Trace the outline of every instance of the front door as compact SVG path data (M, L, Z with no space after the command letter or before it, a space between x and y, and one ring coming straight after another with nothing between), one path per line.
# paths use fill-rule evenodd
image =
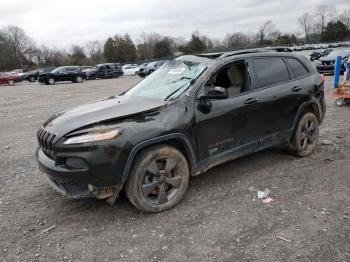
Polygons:
M200 96L206 95L207 99L204 100L199 98L196 103L195 114L196 119L195 126L195 133L197 148L197 153L199 160L219 161L228 155L240 157L239 156L256 150L259 131L257 127L257 121L259 121L259 102L257 98L250 93L250 77L248 73L248 66L246 61L236 61L218 70L210 79L200 92ZM222 92L227 93L227 98L223 99L210 99L210 95Z

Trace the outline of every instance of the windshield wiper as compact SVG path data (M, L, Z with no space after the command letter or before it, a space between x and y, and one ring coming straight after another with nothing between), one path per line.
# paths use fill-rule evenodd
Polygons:
M177 89L166 97L164 100L165 101L167 101L170 97L176 93L185 86L181 86L181 87Z
M184 87L185 87L187 83L177 89L166 97L164 100L165 101L169 99L169 98L180 90ZM190 82L190 86L194 84L195 81L196 80L188 77L183 77L179 79L174 81L175 82L171 82L174 83L180 80L185 79L191 80Z
M171 82L171 83L175 83L182 80L186 79L189 80L194 80L192 78L186 77L182 77L178 79Z

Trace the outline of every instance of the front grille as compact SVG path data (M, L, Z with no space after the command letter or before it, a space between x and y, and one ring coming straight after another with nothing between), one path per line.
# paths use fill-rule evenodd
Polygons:
M333 65L334 63L334 61L324 61L323 64L326 65Z
M37 136L38 142L44 153L51 158L54 159L54 145L56 142L57 135L53 133L49 132L42 127L41 126L37 132Z

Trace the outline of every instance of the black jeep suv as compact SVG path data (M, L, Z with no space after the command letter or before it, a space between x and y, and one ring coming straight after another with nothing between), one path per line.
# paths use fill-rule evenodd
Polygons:
M97 65L93 68L84 70L85 75L87 80L99 78L105 79L110 78L117 78L124 74L123 73L123 72L120 65L115 63L107 63L103 64L99 64Z
M318 141L319 127L325 116L324 85L324 77L317 72L305 57L289 53L276 52L257 49L223 53L183 56L168 62L148 77L124 93L71 109L53 116L44 123L37 132L39 147L35 153L41 170L47 174L52 185L56 190L71 198L96 197L114 203L120 190L124 187L127 196L131 203L139 209L148 212L159 212L169 209L179 202L186 190L190 176L202 173L212 167L239 157L273 146L283 146L297 156L304 157L312 154Z
M38 78L39 83L44 83L49 85L53 85L57 82L62 81L71 81L75 83L80 83L82 82L85 75L82 71L79 66L61 66L50 72L40 74Z

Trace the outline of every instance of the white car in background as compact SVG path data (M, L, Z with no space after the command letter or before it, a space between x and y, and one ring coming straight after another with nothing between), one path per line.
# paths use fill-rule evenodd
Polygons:
M139 66L135 64L129 64L122 66L122 69L124 73L124 75L137 75L137 74L139 70Z

